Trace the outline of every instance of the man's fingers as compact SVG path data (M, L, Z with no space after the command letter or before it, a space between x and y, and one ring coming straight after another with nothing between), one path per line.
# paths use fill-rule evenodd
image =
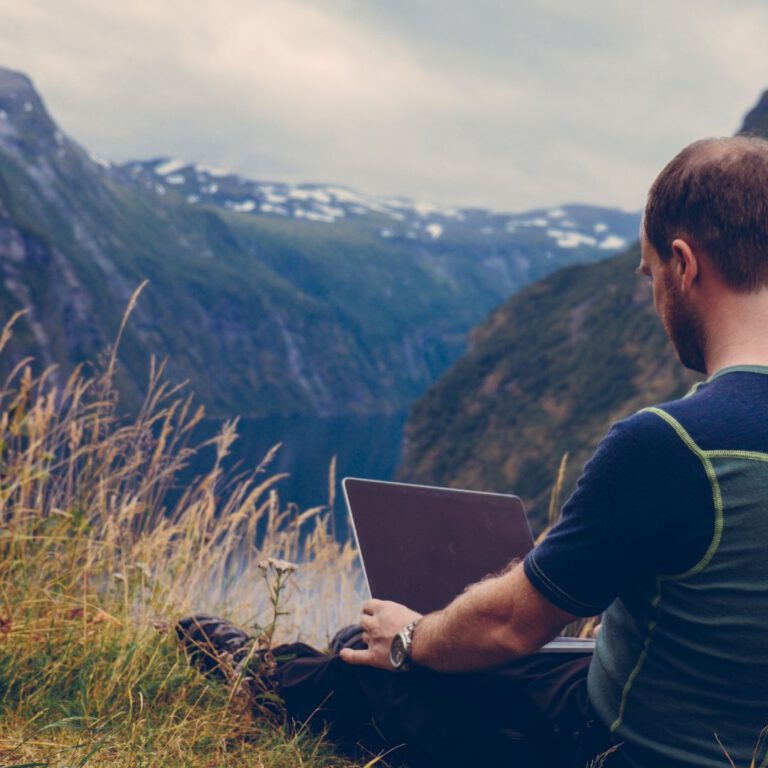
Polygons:
M370 663L371 653L369 650L355 650L348 648L343 648L340 652L340 658L345 662L354 665L364 665Z
M382 603L383 601L376 599L372 598L364 603L362 610L364 615L372 615L375 611Z
M365 614L364 613L360 620L360 625L363 630L367 632L372 628L373 623L372 616Z

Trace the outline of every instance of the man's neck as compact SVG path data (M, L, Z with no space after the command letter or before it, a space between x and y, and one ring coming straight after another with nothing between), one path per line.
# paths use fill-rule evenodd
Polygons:
M768 289L754 294L731 294L725 299L714 305L714 311L710 310L705 316L707 344L706 356L707 374L711 375L725 368L741 365L768 365Z

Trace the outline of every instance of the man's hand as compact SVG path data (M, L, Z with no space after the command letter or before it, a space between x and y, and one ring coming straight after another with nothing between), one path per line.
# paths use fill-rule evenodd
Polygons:
M363 630L363 639L369 648L363 650L341 649L340 656L343 661L352 664L365 665L392 670L389 654L393 638L406 624L422 617L420 614L398 603L373 599L364 604L360 623Z

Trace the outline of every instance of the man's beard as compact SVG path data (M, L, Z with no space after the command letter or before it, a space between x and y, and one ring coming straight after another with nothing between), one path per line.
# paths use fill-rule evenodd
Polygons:
M667 284L668 300L665 315L663 320L666 331L676 351L678 358L683 366L694 371L706 374L705 345L705 333L700 317L691 307L686 305L684 299L671 280Z

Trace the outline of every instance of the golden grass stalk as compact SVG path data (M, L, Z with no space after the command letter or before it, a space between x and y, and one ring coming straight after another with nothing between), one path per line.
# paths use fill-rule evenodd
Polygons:
M288 621L274 628L278 636L297 635L321 644L338 623L353 618L357 609L355 550L329 536L326 507L300 513L294 505L282 506L276 489L280 477L268 475L268 461L242 477L228 478L225 459L236 437L236 422L228 422L209 443L215 448L211 466L181 490L176 479L199 449L191 439L204 412L162 379L163 366L152 363L148 394L136 415L121 417L113 381L117 361L113 352L104 372L87 378L79 368L58 388L49 370L36 377L26 362L19 364L0 391L0 765L93 766L348 766L318 740L255 720L239 702L189 669L170 630L180 616L196 609L224 613L247 625L270 621L270 596L256 564L269 557L301 564L287 586ZM1 348L11 330L7 326L0 336Z
M562 455L555 482L552 489L548 508L547 525L538 537L536 543L542 541L547 534L560 518L561 510L561 498L569 457L569 453L567 452Z

